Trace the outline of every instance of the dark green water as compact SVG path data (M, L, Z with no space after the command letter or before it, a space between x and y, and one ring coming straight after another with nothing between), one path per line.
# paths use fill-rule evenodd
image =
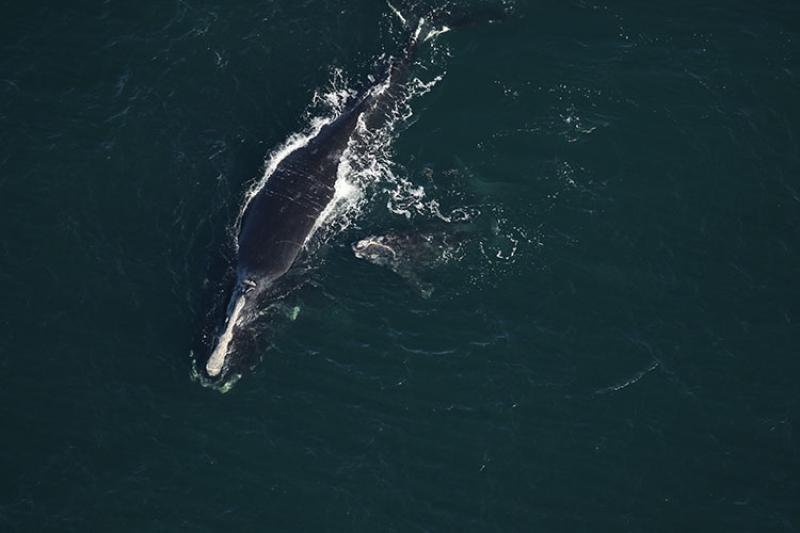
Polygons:
M800 6L792 1L518 2L504 24L469 28L443 36L416 69L423 80L444 75L431 92L410 102L415 115L390 150L395 174L425 188L426 200L438 200L443 212L470 206L495 219L499 230L459 260L424 273L436 289L427 300L392 272L352 257L349 244L371 233L420 227L431 217L416 212L410 221L389 211L380 186L347 230L331 233L294 301L302 310L296 320L276 329L258 367L224 396L192 379L191 351L206 319L244 192L273 148L307 126L314 92L329 87L336 66L353 87L363 83L381 52L393 53L402 37L385 4L372 0L193 1L4 3L0 25L0 347L2 438L0 445L0 531L122 531L794 531L800 527L800 450L798 445L800 310Z

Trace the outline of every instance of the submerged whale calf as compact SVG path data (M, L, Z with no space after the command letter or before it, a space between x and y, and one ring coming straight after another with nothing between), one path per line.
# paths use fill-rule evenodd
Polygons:
M263 186L246 205L239 228L236 264L236 282L229 301L225 323L205 366L206 374L214 379L225 374L240 331L257 316L261 302L272 287L291 267L315 229L321 217L333 200L340 161L360 122L370 125L380 121L390 113L394 104L404 93L404 85L418 45L450 28L433 22L435 17L421 19L403 54L391 63L384 78L365 91L336 119L322 127L304 146L300 146L280 160Z
M420 277L421 272L429 271L437 267L458 259L462 256L465 243L473 236L473 232L457 228L450 231L426 231L410 233L391 233L383 235L371 235L352 244L351 248L356 258L387 269L404 279L425 298L430 297L434 289L432 284Z

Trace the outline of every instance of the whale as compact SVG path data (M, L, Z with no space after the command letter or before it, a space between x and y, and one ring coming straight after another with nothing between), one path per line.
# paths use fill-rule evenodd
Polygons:
M352 243L351 250L356 258L389 270L404 280L424 298L430 298L434 289L433 284L420 275L457 260L463 256L465 247L475 235L471 227L464 225L439 231L430 231L396 232L377 235L370 235Z
M358 94L339 116L322 126L306 143L296 147L279 161L261 187L247 202L239 222L235 262L235 282L231 292L224 323L213 341L213 348L205 365L205 372L209 378L221 378L231 368L238 340L242 333L257 316L265 300L281 278L288 272L301 254L325 213L334 200L336 183L342 158L359 127L374 128L388 120L394 105L407 91L408 74L421 44L451 29L430 16L420 18L401 54L395 59L390 59L384 75ZM408 20L392 8L406 26Z

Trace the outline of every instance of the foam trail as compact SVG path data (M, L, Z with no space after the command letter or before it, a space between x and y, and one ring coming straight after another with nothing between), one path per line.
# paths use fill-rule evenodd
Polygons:
M647 368L638 372L628 379L623 382L595 391L595 394L604 394L621 390L636 383L646 375L660 366L660 361L654 360Z
M235 302L234 306L227 319L225 330L219 338L215 350L211 355L206 365L206 371L210 377L218 376L221 371L228 353L228 347L233 337L233 330L239 320L240 315L245 303L245 295L240 292Z

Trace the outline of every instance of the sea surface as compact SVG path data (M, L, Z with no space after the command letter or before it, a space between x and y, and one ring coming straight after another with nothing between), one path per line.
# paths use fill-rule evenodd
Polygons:
M412 67L414 95L370 142L351 147L340 175L341 200L325 219L292 278L298 285L261 327L255 365L231 387L216 387L201 375L232 267L237 223L247 192L260 183L280 148L336 113L399 55L419 15L445 2L394 2L408 25L378 0L293 0L37 1L0 4L0 531L761 532L800 531L800 3L796 1L670 0L664 2L565 0L450 3L461 14L503 8L505 21L459 28L429 40ZM401 242L403 265L373 264L354 255L351 244L372 235Z

